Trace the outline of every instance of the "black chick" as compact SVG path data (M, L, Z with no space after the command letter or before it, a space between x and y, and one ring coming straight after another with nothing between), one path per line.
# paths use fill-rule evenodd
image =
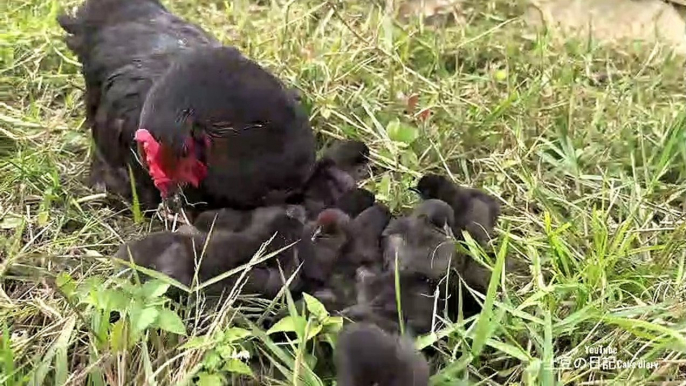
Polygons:
M161 272L188 286L191 284L196 271L196 260L200 265L197 271L199 283L204 282L249 262L262 245L276 234L273 240L265 249L265 254L279 250L297 242L302 234L303 224L282 210L280 215L274 214L269 221L253 221L239 231L213 230L211 235L190 227L182 232L158 232L122 246L115 257L128 260L129 249L136 264ZM248 274L246 283L243 289L245 293L253 293L271 297L275 296L284 284L277 264L281 264L286 278L298 268L295 262L296 248L291 247L278 254L275 261L269 260L253 267ZM237 273L219 282L207 287L204 292L209 295L219 295L234 285L241 273Z
M337 312L356 303L357 296L355 284L357 271L361 267L368 267L372 269L380 268L383 261L380 243L381 234L389 222L391 217L389 209L384 204L375 204L365 210L352 221L349 227L349 238L340 257L325 286L314 295L321 300L330 312Z
M343 310L342 314L355 321L363 321L375 324L387 331L397 333L401 332L398 308L398 298L396 294L396 275L393 271L363 268L358 269L355 286L357 298L355 304ZM415 272L398 272L398 285L400 292L399 299L402 311L402 322L411 335L425 334L432 330L434 310L440 314L445 307L446 294L443 288L438 288L439 283ZM449 313L453 311L452 307L448 309Z
M452 238L451 228L454 224L454 216L452 208L442 200L428 200L419 204L409 216L392 220L383 233L383 238L382 242L385 265L388 270L394 271L396 266L396 258L398 263L398 270L421 274L433 280L439 280L442 276L446 275L454 262L456 253L456 246Z
M196 248L201 248L201 245L194 245L195 242L201 243L201 238L195 239L192 234L187 234L183 232L171 232L163 231L150 234L141 239L130 242L121 246L114 257L127 261L133 260L137 265L160 272L178 281L186 286L190 286L193 280L194 272L193 260L195 255ZM143 274L141 278L144 282L148 278Z
M350 237L350 216L339 210L332 207L323 211L318 215L316 220L306 225L303 231L303 236L298 249L303 262L302 272L303 286L304 291L312 293L325 285L337 264Z
M341 140L333 142L331 146L326 149L323 156L333 161L336 166L353 177L354 181L360 181L369 177L369 161L370 151L366 144L360 141L352 140Z
M337 202L347 193L355 189L358 181L355 177L359 169L367 168L369 149L364 143L357 141L342 141L326 150L315 166L314 171L306 183L303 189L302 201L310 218L315 218L319 212L327 208L335 207Z
M415 190L425 199L439 199L449 204L453 209L455 216L455 222L453 226L453 231L458 239L462 239L462 230L467 231L475 240L483 245L492 238L495 226L500 213L500 206L495 198L479 190L459 186L453 183L443 176L432 174L427 174L420 179Z
M381 246L380 241L383 233L391 221L391 213L388 207L382 204L378 203L366 209L353 219L350 229L350 241L346 247L344 260L348 263L352 264L357 267L363 265L376 265L383 262Z
M373 193L365 189L357 188L344 193L337 201L335 207L341 210L347 214L352 218L356 217L365 210L375 204L376 199Z
M261 207L251 210L241 210L226 208L205 211L201 213L194 219L193 224L195 228L204 232L208 232L212 229L224 231L238 232L255 223L267 223L273 221L276 216L280 216L285 213L288 217L296 219L304 224L306 220L306 215L305 210L302 206L294 205L287 205L283 206L273 206Z
M429 379L429 366L426 360L409 339L388 333L373 324L361 323L355 323L344 326L339 335L335 353L335 360L337 371L337 385L342 386L427 386Z
M96 147L91 167L90 182L94 186L131 200L128 168L132 168L139 200L145 209L155 208L162 198L172 207L183 203L180 194L182 189L187 202L198 203L198 209L229 207L248 209L263 205L265 200L282 192L298 191L311 174L316 160L315 138L306 115L292 93L274 76L234 48L224 46L199 27L172 14L157 0L87 0L72 17L63 13L57 20L67 33L66 42L81 63L86 87L86 115Z

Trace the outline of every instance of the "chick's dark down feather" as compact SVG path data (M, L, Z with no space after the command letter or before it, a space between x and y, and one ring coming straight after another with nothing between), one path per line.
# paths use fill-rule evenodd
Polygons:
M345 326L339 335L335 355L335 359L337 371L337 384L341 386L428 386L430 372L428 363L421 353L415 349L412 341L408 338L387 333L373 324L361 323L355 323Z
M74 16L60 15L57 20L67 33L66 42L81 63L86 87L86 117L96 146L91 166L90 183L95 187L131 199L128 166L132 169L139 198L144 208L155 207L160 201L160 194L136 153L135 131L142 127L148 130L157 141L178 155L183 155L185 139L196 139L206 133L212 144L197 157L207 164L207 175L197 188L187 184L183 189L188 202L205 202L208 209L228 206L247 209L262 205L264 197L277 192L289 192L298 189L312 173L315 160L315 141L308 119L292 93L275 77L234 48L225 46L198 26L173 15L158 0L86 0Z
M206 281L249 262L264 243L273 237L271 243L265 246L265 254L281 250L276 257L252 267L247 276L243 292L259 294L269 297L275 296L284 284L281 273L287 278L297 270L296 244L303 232L303 224L285 208L277 207L262 207L244 215L243 222L240 227L213 228L211 233L186 225L182 231L172 233L166 231L149 234L143 238L122 245L115 257L125 260L132 258L137 265L156 270L179 281L189 287L196 272L196 259L199 266L197 273L198 279L201 283ZM239 276L240 272L205 288L205 292L210 295L218 295L232 288Z

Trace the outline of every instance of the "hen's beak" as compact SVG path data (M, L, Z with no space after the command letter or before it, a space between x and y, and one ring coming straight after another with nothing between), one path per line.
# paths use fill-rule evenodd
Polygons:
M180 213L183 206L183 200L182 193L180 187L176 186L171 190L170 190L165 198L163 198L163 205L169 212L174 213Z

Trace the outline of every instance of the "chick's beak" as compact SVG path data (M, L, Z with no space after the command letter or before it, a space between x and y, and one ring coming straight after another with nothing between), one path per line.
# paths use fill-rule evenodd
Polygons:
M455 237L451 227L446 223L443 228L445 233L448 238L454 239Z
M322 227L320 226L318 226L315 230L311 238L311 241L314 242L319 236L322 232Z

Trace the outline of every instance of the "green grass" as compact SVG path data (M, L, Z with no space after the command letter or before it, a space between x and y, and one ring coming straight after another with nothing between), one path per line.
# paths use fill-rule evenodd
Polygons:
M361 138L371 146L374 163L383 171L365 183L398 214L418 200L408 189L424 171L449 174L462 184L483 188L499 198L504 208L492 254L474 253L503 274L494 275L483 313L469 329L460 322L421 341L437 347L435 384L651 384L686 381L686 228L682 217L686 206L685 88L683 63L657 49L615 50L584 42L555 43L551 38L526 31L515 18L522 8L505 1L468 1L466 8L468 26L433 29L415 20L400 24L370 2L352 0L339 3L308 0L259 6L242 1L183 0L168 3L173 10L202 25L226 43L233 44L302 91L314 126L322 140L334 137ZM234 374L242 362L234 359L242 346L265 363L261 370L278 384L328 384L327 374L311 372L314 353L301 344L314 332L323 343L330 318L291 318L298 337L292 345L278 345L252 324L268 305L241 306L231 301L216 309L181 308L176 310L189 326L188 338L147 327L146 319L161 300L151 294L130 296L131 324L110 325L106 315L119 304L115 272L109 258L120 243L160 227L160 223L135 223L130 212L116 213L83 184L91 143L84 122L83 85L77 62L63 43L55 19L58 9L77 5L76 1L14 0L0 4L0 235L2 243L0 270L0 384L184 384L202 373L201 384L216 384L218 363L226 363ZM657 368L601 369L581 366L559 369L559 361L589 360L588 349L616 348L618 360L655 363ZM404 113L403 95L419 94L418 110L430 109L432 116L425 122ZM121 339L134 327L144 327L133 343ZM519 262L517 270L498 264L504 259Z

